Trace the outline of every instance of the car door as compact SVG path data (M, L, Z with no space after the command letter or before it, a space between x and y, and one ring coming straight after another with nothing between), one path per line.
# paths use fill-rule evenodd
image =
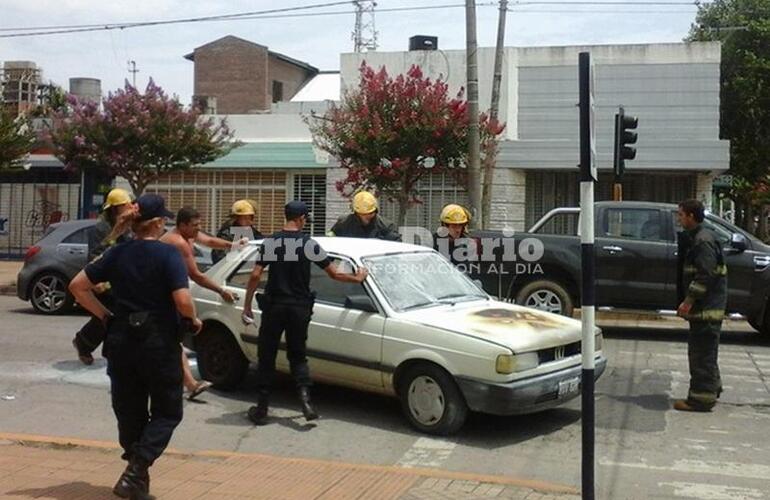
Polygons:
M704 220L703 225L714 233L722 248L728 270L728 298L727 311L744 313L750 309L753 298L752 283L756 272L754 260L755 253L750 248L744 251L738 251L731 246L733 231L722 221L709 213ZM676 227L678 232L682 230L677 221Z
M312 264L311 269L311 289L316 292L316 300L308 334L307 350L314 378L324 379L333 382L370 389L381 389L383 385L381 366L381 351L385 320L383 314L345 308L346 296L368 294L365 286L361 284L340 282L330 279L325 271ZM333 255L333 265L341 266L344 272L352 272L354 267L349 259Z
M56 246L56 252L60 262L64 267L66 272L69 276L73 276L87 264L88 254L88 232L91 227L82 227L75 230L65 237Z
M595 250L596 260L596 288L597 306L607 306L638 309L658 309L665 308L665 296L675 294L675 279L676 270L675 261L671 261L673 242L666 239L668 226L662 211L658 208L624 207L609 207L600 212L596 230Z

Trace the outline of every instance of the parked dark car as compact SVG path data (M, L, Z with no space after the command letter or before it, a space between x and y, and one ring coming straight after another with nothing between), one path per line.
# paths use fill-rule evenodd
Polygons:
M74 299L68 291L69 281L87 264L88 248L88 236L95 226L96 219L83 219L51 224L47 229L42 238L27 250L24 260L24 264L17 276L17 296L24 301L29 301L36 312L44 314L60 314L70 311L74 304ZM212 265L210 249L195 244L194 249L196 261L200 269L205 271Z
M681 231L676 218L677 205L648 202L597 202L595 206L595 229L596 306L623 309L650 310L675 310L678 304L677 289L677 233ZM515 262L502 262L502 274L486 273L480 277L486 291L523 305L568 315L580 304L581 276L581 245L578 233L580 210L576 208L559 208L548 213L526 233L517 233L514 237L517 244L526 238L535 238L543 243L544 253L535 272L529 267L524 272L516 272ZM727 314L742 314L757 331L770 335L770 247L743 230L712 214L707 214L704 224L714 231L723 245L728 269L728 301ZM501 237L500 231L479 231L475 237ZM519 271L523 268L519 259Z

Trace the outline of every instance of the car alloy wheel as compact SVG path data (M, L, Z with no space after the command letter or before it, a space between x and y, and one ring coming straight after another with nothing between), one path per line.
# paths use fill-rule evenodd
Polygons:
M423 425L428 426L436 425L441 419L445 411L445 396L440 386L431 377L423 375L415 378L411 383L407 393L409 409L414 419Z
M206 326L200 334L200 338L195 340L199 371L204 379L211 381L217 389L228 390L237 387L245 376L248 369L249 363L230 331L223 327L218 326Z
M67 285L64 279L58 275L54 274L45 274L35 279L31 289L30 297L33 307L39 312L46 314L53 314L64 311L71 305L71 301L67 291Z
M528 296L524 304L525 307L529 307L557 314L563 314L563 305L561 299L553 292L549 290L537 290Z

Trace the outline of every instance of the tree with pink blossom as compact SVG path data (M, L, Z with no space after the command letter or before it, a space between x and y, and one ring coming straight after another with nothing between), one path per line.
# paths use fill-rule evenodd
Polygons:
M126 82L125 88L109 94L101 109L97 103L78 100L70 95L68 109L58 115L50 135L55 154L69 170L93 170L125 178L136 196L140 196L148 185L169 172L189 169L193 166L207 163L225 155L240 144L233 141L233 136L224 119L216 123L213 119L203 120L196 109L186 110L177 99L168 97L151 79L143 94Z
M347 177L336 184L337 190L347 197L360 188L373 189L381 196L398 201L399 207L397 226L403 225L407 209L413 204L422 202L417 195L417 183L429 173L449 173L462 185L467 184L465 167L468 151L468 111L462 88L455 97L450 97L447 83L439 79L433 80L424 76L419 66L412 66L406 74L391 78L383 67L378 72L363 62L360 68L360 85L346 92L338 105L332 106L325 116L311 116L307 120L317 146L334 156L347 171ZM489 150L488 146L503 131L504 126L482 114L480 120L482 151Z

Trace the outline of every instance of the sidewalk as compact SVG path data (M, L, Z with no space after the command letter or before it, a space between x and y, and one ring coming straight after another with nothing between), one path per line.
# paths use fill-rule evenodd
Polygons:
M354 464L308 459L294 459L274 456L225 452L202 452L189 454L169 449L151 469L151 492L160 499L256 499L297 500L326 499L331 500L354 499L376 500L399 499L409 500L480 499L572 500L579 498L579 492L572 487L516 478L459 473L437 470ZM0 433L0 497L7 499L47 498L58 499L102 499L117 498L110 492L125 465L120 459L120 451L115 443Z
M16 261L0 260L0 295L16 295L16 277L23 264L23 261Z

